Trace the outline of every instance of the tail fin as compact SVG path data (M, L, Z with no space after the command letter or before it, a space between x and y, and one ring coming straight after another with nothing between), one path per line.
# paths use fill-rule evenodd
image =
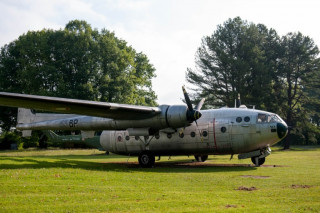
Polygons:
M18 124L23 123L33 123L35 119L36 115L37 114L33 113L30 109L21 108L18 108L17 121Z
M33 113L30 109L21 108L18 108L17 121L18 124L27 123L33 123L35 119L36 115L37 114ZM32 133L32 130L23 130L22 132L22 136L25 137L30 137Z

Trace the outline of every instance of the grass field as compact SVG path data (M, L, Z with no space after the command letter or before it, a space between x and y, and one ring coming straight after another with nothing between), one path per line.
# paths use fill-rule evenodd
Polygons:
M143 169L138 166L136 157L129 158L115 155L107 156L96 150L38 150L0 152L0 212L226 212L320 212L320 148L313 147L308 149L296 148L290 151L274 151L266 160L266 166L258 168L250 166L251 161L234 159L229 160L230 156L210 156L206 163L192 163L192 157L174 157L170 160L166 157L162 158L160 162L156 162L156 167L151 169ZM231 164L240 164L236 166Z

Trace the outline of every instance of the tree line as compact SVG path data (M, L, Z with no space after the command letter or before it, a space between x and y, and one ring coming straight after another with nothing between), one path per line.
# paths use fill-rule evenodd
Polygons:
M194 88L193 100L196 104L202 98L206 98L205 107L210 108L225 106L232 106L239 93L243 104L279 114L287 123L291 127L289 136L284 144L285 148L289 148L290 143L301 144L315 144L320 142L320 67L319 50L312 39L299 32L279 36L275 29L268 29L265 25L250 23L237 17L218 25L212 35L203 37L201 45L196 53L196 68L187 68L186 79ZM86 21L74 20L68 23L64 29L56 30L45 29L40 31L30 31L22 35L16 40L2 47L0 53L0 90L2 91L110 102L156 106L156 95L152 88L151 80L155 77L155 69L145 54L136 51L123 40L116 37L114 33L104 29L100 31L93 29ZM15 126L16 109L2 107L0 111L0 120L4 122L3 127L8 130L11 126Z
M236 98L241 93L241 102L249 106L254 104L256 108L277 113L285 120L289 127L289 135L284 142L284 149L289 148L290 143L299 144L320 144L320 68L319 49L312 39L299 32L279 36L275 29L268 29L265 25L250 23L238 17L226 21L215 30L212 35L203 37L202 42L196 53L196 67L186 69L186 80L194 87L197 92L193 94L193 99L196 104L201 98L206 98L206 107L233 106Z
M156 104L156 95L152 88L152 84L151 80L155 77L155 69L145 54L136 51L123 40L116 37L114 33L104 29L100 31L93 29L86 21L74 20L66 24L64 29L56 30L44 29L40 31L30 31L22 35L16 40L3 46L0 53L0 91L21 93L99 101L155 106ZM8 130L11 126L15 126L16 109L2 107L0 113L0 118L4 123L3 127Z

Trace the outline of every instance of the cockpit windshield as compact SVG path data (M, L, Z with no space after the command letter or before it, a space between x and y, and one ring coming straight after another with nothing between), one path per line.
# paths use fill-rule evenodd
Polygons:
M281 122L281 119L275 114L265 114L259 113L257 117L257 123L264 123L277 122Z

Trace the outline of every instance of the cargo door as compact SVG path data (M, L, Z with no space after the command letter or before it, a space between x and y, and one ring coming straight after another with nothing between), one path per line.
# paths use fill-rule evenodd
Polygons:
M118 131L116 131L115 134L115 141L117 152L118 153L123 153L125 154L127 150L126 151L125 137L124 132Z
M222 154L225 153L230 153L231 151L232 145L230 139L230 128L229 123L227 119L214 119L213 126L213 137L217 152Z

